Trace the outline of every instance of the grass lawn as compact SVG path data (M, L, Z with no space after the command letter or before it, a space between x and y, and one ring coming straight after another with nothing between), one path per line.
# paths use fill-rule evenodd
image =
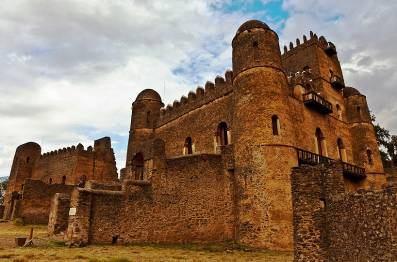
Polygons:
M116 245L113 246L109 245L104 246L98 245L93 245L82 248L69 248L65 246L63 242L55 239L49 239L46 234L47 226L16 226L9 222L7 223L0 223L0 261L89 261L93 262L100 261L110 261L117 262L130 261L292 261L293 257L291 252L261 251L252 251L232 250L219 245L211 245L207 246L199 245ZM18 248L15 247L14 238L17 236L28 236L31 228L34 227L34 247Z

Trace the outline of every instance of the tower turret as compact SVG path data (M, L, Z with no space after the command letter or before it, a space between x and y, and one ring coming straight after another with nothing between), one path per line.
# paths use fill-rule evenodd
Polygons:
M153 130L159 118L160 114L160 108L164 106L161 99L160 95L154 90L150 89L146 89L139 93L136 99L132 105L132 112L129 139L127 153L126 166L130 165L135 154L139 152L142 144L153 136Z
M34 165L36 161L41 155L41 148L39 144L32 142L28 142L17 147L14 157L9 178L6 195L5 196L4 203L6 207L5 209L4 216L5 219L10 219L12 214L13 210L14 201L17 200L19 191L22 191L25 180L31 178L32 174L32 170Z
M296 163L291 163L296 157L296 153L293 147L293 134L292 125L289 114L287 77L282 69L281 56L277 34L261 21L252 20L243 24L237 31L232 43L233 49L233 92L234 96L233 133L235 164L235 174L241 189L239 205L239 238L242 243L261 247L274 248L283 247L287 249L292 247L292 214L290 184L290 177L291 169Z
M352 140L354 141L352 150L353 152L353 161L358 165L365 167L367 175L384 173L379 150L369 110L365 96L360 93L357 89L351 87L347 87L342 91L346 102L346 110L347 120L351 125L350 132L351 130ZM369 176L369 182L371 182L371 176Z

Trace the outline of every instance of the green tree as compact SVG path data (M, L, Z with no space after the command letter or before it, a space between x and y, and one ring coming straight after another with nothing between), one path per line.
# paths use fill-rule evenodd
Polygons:
M1 182L0 183L0 205L2 205L4 201L4 196L7 188L8 182L8 180L6 180Z
M390 135L390 131L383 127L378 123L376 123L376 118L374 114L371 114L371 119L374 125L375 132L377 141L379 147L380 153L383 163L390 161L391 161L395 164L397 164L397 136L395 135Z

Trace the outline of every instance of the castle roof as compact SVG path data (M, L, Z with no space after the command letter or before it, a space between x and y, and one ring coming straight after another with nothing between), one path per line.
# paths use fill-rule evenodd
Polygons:
M352 87L347 87L343 89L343 96L345 97L349 97L355 95L361 95L361 93L356 89Z
M257 20L251 20L247 21L240 26L237 31L236 34L237 35L247 30L253 29L256 28L260 28L264 29L269 30L270 28L267 24L261 21Z
M160 95L154 90L152 89L146 89L142 91L137 95L136 101L148 100L152 100L162 102Z

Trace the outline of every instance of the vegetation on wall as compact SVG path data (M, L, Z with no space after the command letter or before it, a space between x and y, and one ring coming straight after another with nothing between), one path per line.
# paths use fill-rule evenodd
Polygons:
M4 197L6 190L8 182L8 180L3 180L5 181L1 181L0 184L0 205L3 204L4 198Z

